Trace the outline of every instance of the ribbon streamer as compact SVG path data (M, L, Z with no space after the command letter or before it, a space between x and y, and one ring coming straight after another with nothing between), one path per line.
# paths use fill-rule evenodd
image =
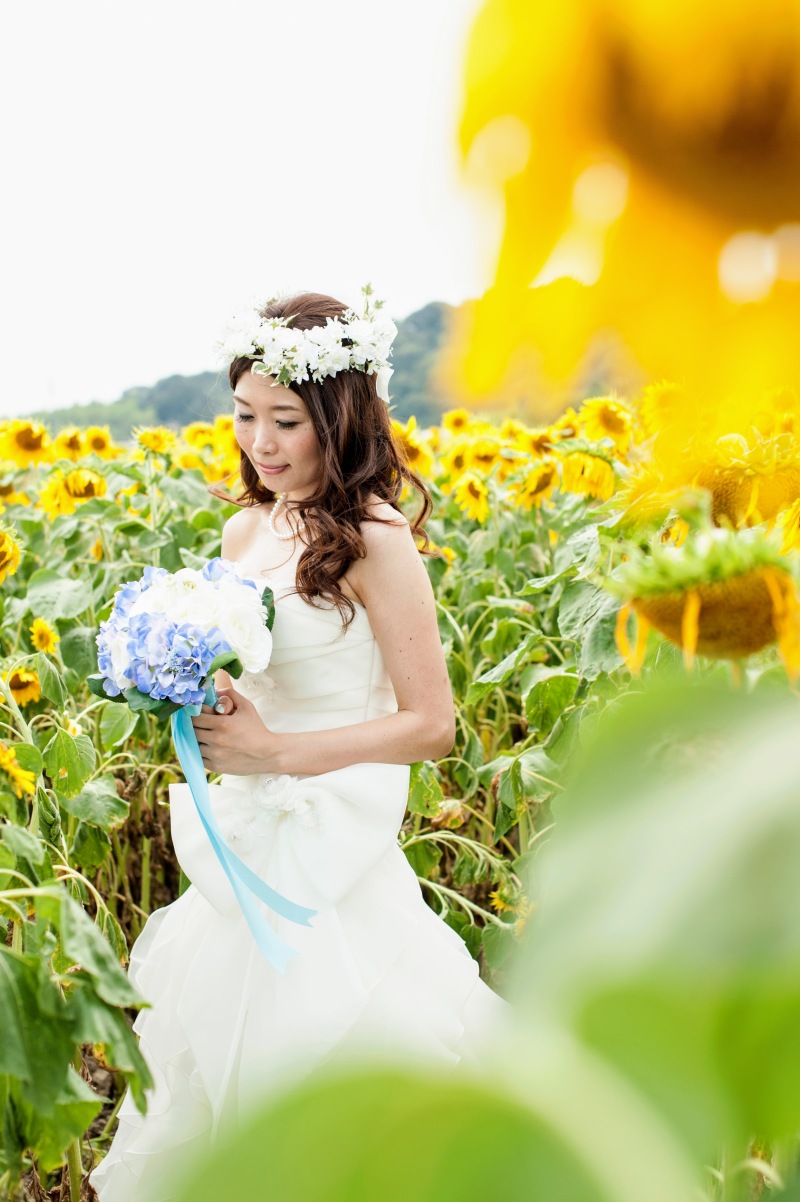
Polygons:
M191 717L201 712L199 705L186 705L171 714L172 735L178 757L202 824L232 888L250 929L262 954L279 972L283 972L288 961L299 952L279 939L256 904L254 896L278 913L296 923L307 926L318 911L291 902L260 879L228 846L213 814L205 770ZM214 684L210 682L205 695L205 703L213 707L217 700Z

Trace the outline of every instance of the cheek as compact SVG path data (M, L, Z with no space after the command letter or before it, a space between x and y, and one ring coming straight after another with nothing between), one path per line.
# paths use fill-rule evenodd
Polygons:
M253 424L249 422L234 422L233 430L236 441L241 449L246 451L252 441L252 432L250 428Z

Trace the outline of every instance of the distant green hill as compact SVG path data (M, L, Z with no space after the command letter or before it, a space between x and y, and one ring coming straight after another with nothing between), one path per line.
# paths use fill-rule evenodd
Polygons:
M126 390L118 400L106 403L93 402L52 411L41 411L28 415L46 423L54 431L69 425L109 425L114 439L127 440L133 425L164 425L176 428L197 420L206 420L229 408L230 391L226 372L204 372L193 376L174 375L164 378L151 387L134 387ZM446 322L454 307L442 302L432 302L397 323L398 331L392 358L394 370L390 383L392 416L404 421L414 413L421 426L435 422L447 404L432 394L429 384L430 373L444 339Z

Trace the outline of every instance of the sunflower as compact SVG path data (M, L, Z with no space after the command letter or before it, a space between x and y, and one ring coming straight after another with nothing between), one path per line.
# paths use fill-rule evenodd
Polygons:
M499 459L501 454L501 443L496 439L484 437L474 440L470 445L468 459L470 467L484 474L488 474Z
M187 449L180 451L174 456L174 464L183 470L191 470L195 469L204 472L206 466L203 460L195 450Z
M622 569L621 584L629 599L620 611L616 637L621 652L635 671L640 665L648 628L652 626L683 650L689 665L697 653L714 658L740 659L777 642L787 672L793 679L800 670L800 608L795 583L785 568L773 539L760 532L717 529L698 533L678 547L657 543L648 556L637 549ZM636 650L631 652L626 626L632 609L640 618Z
M68 459L76 462L83 456L85 449L83 436L80 427L73 425L61 429L53 440L53 456L57 459Z
M628 451L632 436L633 418L629 409L616 399L609 397L599 397L586 400L581 407L578 416L586 438L592 441L599 441L608 438L612 440L617 451L623 455Z
M25 769L18 763L15 750L0 740L0 768L10 779L15 793L18 798L22 798L24 794L34 794L36 778L32 771Z
M564 457L562 464L562 487L564 491L585 495L605 500L613 494L615 486L614 470L608 461L601 457L580 452L572 452Z
M90 469L77 468L65 473L60 468L53 472L39 494L38 504L51 519L61 514L72 514L78 506L94 497L104 496L106 492L106 481L102 476Z
M432 476L434 462L433 455L425 439L417 428L415 416L411 416L405 425L392 419L392 429L397 443L406 462L411 469L419 475L426 477Z
M46 427L40 422L29 420L11 420L0 425L0 457L10 460L16 465L23 468L51 461L51 441Z
M162 426L156 427L134 427L133 432L141 449L159 454L170 454L177 444L177 435L171 430Z
M469 444L464 441L453 443L443 454L440 461L443 478L441 486L444 492L449 492L455 484L468 469L469 459Z
M89 553L97 560L102 559L104 554L102 540L98 538L91 548Z
M18 668L9 673L4 674L3 678L7 683L16 702L19 706L38 701L41 696L41 688L38 676L35 670L22 668Z
M514 445L521 450L534 457L541 458L545 456L552 450L553 444L557 437L547 428L540 428L536 429L524 429L515 436Z
M442 426L452 434L462 434L469 431L472 421L471 415L465 408L458 408L444 412L441 419Z
M461 476L453 489L454 500L467 517L482 524L486 521L489 511L489 496L487 487L483 479L475 473L470 471Z
M60 639L58 631L43 618L36 617L30 628L30 632L32 643L35 649L49 654L53 654Z
M26 505L31 504L26 493L17 492L13 478L13 474L16 470L16 464L0 462L0 475L8 475L12 478L0 483L0 514L8 505Z
M195 421L184 427L181 433L184 440L189 446L196 450L200 450L204 448L213 448L215 439L215 428L212 423L204 421Z
M108 459L116 457L122 453L122 448L114 445L109 426L87 426L84 432L84 440L87 451L96 454L101 458Z
M4 582L7 575L13 575L18 569L21 559L21 548L15 537L8 531L0 528L0 584Z
M559 481L557 468L553 461L542 461L526 473L523 479L512 484L509 490L512 499L517 507L529 510L534 507L539 507L552 493L557 486Z

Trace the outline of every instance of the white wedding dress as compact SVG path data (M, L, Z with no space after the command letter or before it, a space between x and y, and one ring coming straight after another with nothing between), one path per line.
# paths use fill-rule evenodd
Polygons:
M176 1167L197 1157L258 1098L271 1095L307 1076L318 1065L362 1056L481 1072L490 1062L492 1040L510 1016L510 1005L484 983L462 939L426 904L419 883L397 840L407 802L408 766L368 762L313 776L227 776L210 789L213 811L230 847L268 884L294 902L320 911L307 927L290 921L258 903L278 937L298 951L281 974L261 954L200 822L187 784L170 786L172 834L177 858L192 884L176 901L152 914L131 951L129 977L152 1006L139 1011L134 1027L155 1082L144 1117L126 1094L111 1149L89 1178L103 1202L164 1202L174 1196L170 1180ZM397 711L396 698L365 609L357 605L354 621L342 636L339 612L326 602L313 607L294 594L294 569L260 573L251 556L236 562L240 571L273 587L276 601L273 656L266 674L242 675L235 688L253 701L266 725L277 732L343 728Z

